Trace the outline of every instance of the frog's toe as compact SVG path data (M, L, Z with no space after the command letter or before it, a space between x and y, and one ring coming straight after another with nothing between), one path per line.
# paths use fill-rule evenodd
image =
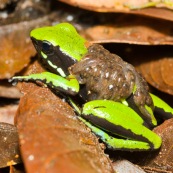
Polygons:
M128 99L127 97L128 106L132 108L136 113L142 117L145 122L145 126L150 127L148 128L152 128L157 125L157 121L154 116L153 111L153 106L149 106L146 104L145 103L141 104L135 101L134 96L135 95L131 95Z
M11 78L7 81L11 83L12 83L13 87L14 86L19 82L26 81L28 81L27 76L15 76Z

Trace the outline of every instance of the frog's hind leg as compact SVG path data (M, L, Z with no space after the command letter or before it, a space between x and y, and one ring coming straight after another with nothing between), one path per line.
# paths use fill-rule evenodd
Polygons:
M112 136L106 132L91 124L91 123L80 117L78 118L85 123L91 130L94 133L104 142L109 149L116 150L125 150L136 151L140 150L141 151L150 150L151 146L146 142L137 141L133 140L125 139L116 138Z
M67 76L69 77L64 78L58 75L48 72L43 72L41 73L35 74L31 74L27 76L16 76L9 80L11 82L15 83L19 81L32 82L33 82L37 83L38 81L43 83L47 86L53 89L54 90L59 92L60 91L68 94L73 95L77 94L79 91L79 84L75 77L71 75Z
M93 126L86 124L89 126L91 126L93 131L99 136L101 136L102 140L112 146L121 145L122 148L127 150L132 148L135 150L147 150L158 149L161 145L161 138L156 134L147 128L143 125L144 123L143 119L133 110L131 108L120 103L109 100L95 100L89 102L85 104L83 108L82 114L81 116L86 120L90 122ZM110 133L123 137L124 139L117 139L112 137L107 134ZM104 130L99 129L94 127L95 125L96 126ZM128 140L125 139L126 137Z
M154 103L154 112L156 115L157 116L162 119L164 120L168 119L173 118L173 111L172 107L168 105L168 104L158 97L153 94L150 93L150 97L151 96Z

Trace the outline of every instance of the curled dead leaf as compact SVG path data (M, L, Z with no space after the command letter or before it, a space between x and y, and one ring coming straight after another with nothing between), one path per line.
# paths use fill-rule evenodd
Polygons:
M48 20L48 16L46 16L41 18L30 21L21 22L16 24L6 25L0 27L0 35L1 39L0 46L0 79L9 78L13 76L16 73L20 71L29 64L31 57L35 55L36 53L29 36L30 31L34 28L37 27L50 24L50 21Z
M146 80L153 86L160 90L169 94L173 95L173 85L172 83L173 79L171 73L172 75L173 67L173 62L172 58L165 58L161 59L152 61L149 61L140 65L140 69Z

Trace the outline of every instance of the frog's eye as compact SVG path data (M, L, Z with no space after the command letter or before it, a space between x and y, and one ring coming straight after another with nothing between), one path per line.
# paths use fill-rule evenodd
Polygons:
M43 41L42 44L42 52L46 54L48 54L52 53L53 49L53 45L51 43L47 41Z

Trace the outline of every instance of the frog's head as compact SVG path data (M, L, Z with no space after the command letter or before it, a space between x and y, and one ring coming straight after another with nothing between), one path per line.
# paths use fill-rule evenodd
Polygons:
M34 45L38 53L43 61L49 69L55 73L57 73L64 77L68 75L69 75L68 68L69 67L78 61L87 53L87 49L85 45L85 39L80 36L72 25L68 23L62 23L54 26L38 28L31 31L30 35Z

